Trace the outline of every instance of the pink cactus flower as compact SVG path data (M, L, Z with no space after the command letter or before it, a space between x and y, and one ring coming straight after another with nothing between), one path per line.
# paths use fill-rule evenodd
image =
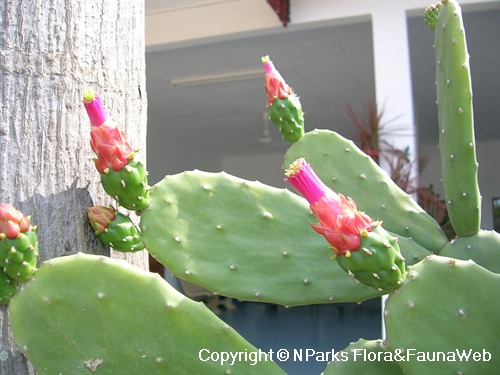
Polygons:
M0 203L0 240L5 238L14 239L18 237L20 233L24 233L28 231L30 227L30 217L25 216L13 206L8 204Z
M135 155L130 145L127 141L123 132L119 129L113 126L103 124L99 126L92 126L91 131L91 147L98 157L94 160L97 170L101 173L106 173L110 168L116 171L122 170Z
M92 126L99 126L104 123L107 119L107 115L102 103L101 99L95 94L93 90L89 90L84 93L84 98L83 103L88 115Z
M94 160L97 170L101 173L107 173L110 168L116 171L122 170L134 156L133 150L127 141L125 133L116 127L109 121L107 123L108 117L100 99L92 90L84 92L84 105L92 125L90 134L91 136L91 147L98 157Z
M359 249L361 244L361 237L366 236L373 226L379 224L372 220L369 216L362 212L358 211L354 202L351 198L336 193L326 186L319 178L311 167L303 157L295 161L286 172L286 181L288 182L300 192L309 203L312 211L319 221L319 224L311 224L312 228L318 233L323 235L326 239L333 247L334 252L337 256L341 254L344 255L350 251L355 251Z
M96 232L103 233L108 227L110 222L115 218L116 214L114 209L110 207L100 206L96 206L87 208L87 213L90 223L92 227Z
M292 89L287 85L285 81L272 62L269 58L269 56L261 57L264 64L265 73L265 87L267 94L267 101L268 105L272 105L276 97L282 99L286 98L293 93Z

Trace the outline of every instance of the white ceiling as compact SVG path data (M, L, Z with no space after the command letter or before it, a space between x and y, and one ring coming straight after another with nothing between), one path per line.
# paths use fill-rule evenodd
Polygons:
M300 96L305 113L305 129L329 128L351 138L355 134L343 110L344 104L349 103L362 110L364 102L375 97L371 22L367 21L338 25L324 23L295 31L293 27L274 31L264 35L243 36L229 40L172 48L147 53L148 131L156 137L169 137L221 156L228 155L283 152L287 146L269 121L269 127L273 141L268 143L260 142L265 124L262 113L265 109L264 73L259 78L186 87L173 87L169 81L173 79L210 74L262 69L261 56L269 54L280 72ZM495 10L468 12L463 8L471 61L476 121L476 138L481 139L500 138L500 7L496 5ZM421 15L409 18L409 33L416 121L421 142L435 141L437 134L437 115L435 107L433 32L426 27ZM199 1L157 1L146 1L146 12L154 12L188 3L199 3Z

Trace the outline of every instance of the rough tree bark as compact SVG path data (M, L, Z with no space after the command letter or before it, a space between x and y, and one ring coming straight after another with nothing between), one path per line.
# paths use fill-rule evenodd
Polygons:
M99 176L92 162L93 155L89 145L89 122L82 104L83 89L91 86L100 94L109 113L127 133L132 146L140 148L139 158L145 162L146 118L144 35L144 0L113 1L91 0L1 0L0 5L0 62L1 66L0 103L0 202L12 204L27 215L32 215L32 222L38 226L40 261L79 252L110 255L108 251L95 239L86 217L86 208L92 205L112 203L100 186ZM14 344L8 324L8 310L3 306L0 310L0 374L31 374L35 372ZM141 268L147 268L147 254L143 252L127 259Z

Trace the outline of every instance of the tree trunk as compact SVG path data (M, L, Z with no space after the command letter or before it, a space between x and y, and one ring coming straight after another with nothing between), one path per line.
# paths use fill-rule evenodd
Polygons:
M144 29L144 0L113 1L91 0L2 0L0 4L0 59L2 80L0 86L0 202L12 204L26 215L32 215L32 223L38 226L40 262L51 258L80 252L109 255L109 251L100 244L88 223L86 212L88 206L114 203L101 188L99 175L93 164L89 132L91 126L81 101L84 89L91 87L100 95L109 114L127 134L133 148L142 148L137 157L145 163L146 115ZM33 374L33 370L14 344L8 323L8 312L5 306L0 308L0 374ZM143 252L126 258L140 268L147 268L147 254Z

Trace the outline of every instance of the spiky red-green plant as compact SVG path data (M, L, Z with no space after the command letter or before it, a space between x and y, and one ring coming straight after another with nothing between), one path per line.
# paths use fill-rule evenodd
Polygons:
M20 282L25 282L32 276L36 269L37 258L38 254L38 243L36 233L36 227L32 227L30 223L30 217L26 216L12 205L2 203L0 206L0 266L8 278L3 278L3 284L11 284L11 279ZM8 289L12 289L11 285Z
M287 181L303 195L309 203L313 214L319 219L319 224L312 224L313 229L324 236L331 245L340 267L365 285L387 291L395 289L402 285L406 278L405 264L396 238L383 229L381 222L375 221L366 214L358 210L353 200L335 192L324 184L304 158L300 158L291 164L286 173Z
M265 71L265 87L267 94L267 99L268 113L270 118L282 135L284 139L290 142L295 142L304 135L304 117L300 101L291 88L285 81L268 56L262 58Z
M147 180L147 173L142 163L135 160L135 152L127 141L125 133L114 125L109 118L99 97L92 91L87 91L84 95L84 104L91 123L91 147L98 157L93 160L101 176L101 182L105 191L127 209L141 211L149 205L149 188Z
M142 241L142 237L140 232L128 216L116 211L112 207L96 206L87 208L87 212L90 223L95 232L95 234L105 245L109 246L115 250L126 252L133 251L138 251L144 249L144 245Z

